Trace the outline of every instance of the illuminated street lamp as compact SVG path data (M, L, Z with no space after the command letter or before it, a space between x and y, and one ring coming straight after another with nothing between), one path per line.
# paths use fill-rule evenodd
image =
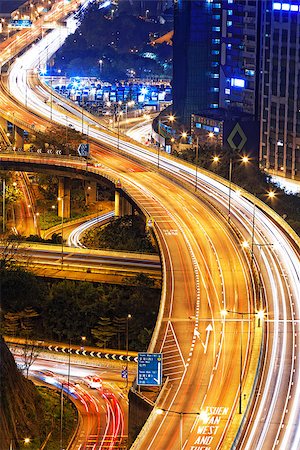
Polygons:
M129 321L132 317L131 314L127 314L126 321L126 372L127 376L126 377L126 389L128 386L128 362L129 344Z
M239 387L239 414L242 414L242 392L243 370L243 344L242 337L243 339L244 321L244 316L253 316L258 318L258 328L262 327L261 326L261 323L265 316L265 312L262 310L257 311L256 313L246 312L235 311L227 309L223 309L222 311L221 309L221 315L225 322L225 319L228 313L239 315L241 316L241 322L240 345L240 364Z
M231 155L229 163L229 186L228 205L228 222L230 222L231 218L231 195L232 187L231 189L232 181L233 162L233 159ZM249 159L246 155L242 156L241 161L242 163L247 164L249 161Z
M186 415L194 415L199 417L203 424L207 424L209 419L209 416L206 411L196 412L189 412L177 411L169 409L160 408L156 408L155 410L155 414L159 416L159 415L163 415L165 413L170 413L178 415L180 420L180 425L179 429L180 437L180 450L184 449L183 448L183 416Z
M100 58L99 63L100 75L102 72L103 64L103 60L101 59Z
M64 218L64 196L60 197L58 197L57 200L62 202L62 209L61 226L61 265L63 265L64 247L63 243L64 241L63 236Z

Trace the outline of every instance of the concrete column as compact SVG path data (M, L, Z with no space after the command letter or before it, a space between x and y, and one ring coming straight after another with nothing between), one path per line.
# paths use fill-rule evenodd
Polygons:
M6 132L7 132L7 120L5 118L1 117L0 118L0 125L2 129Z
M85 184L86 194L87 204L94 203L97 201L97 182L93 181L86 181Z
M124 214L122 215L132 215L133 209L132 210L132 206L124 197L123 201L124 199Z
M24 144L24 141L23 130L16 126L14 126L14 146L17 148L23 148Z
M121 201L120 192L117 190L115 190L115 216L116 218L120 217L121 214L120 209L120 202L121 204L120 199Z
M70 188L71 184L71 180L69 178L65 177L59 177L58 192L58 196L61 200L58 201L58 216L66 218L70 218L71 200L71 192Z

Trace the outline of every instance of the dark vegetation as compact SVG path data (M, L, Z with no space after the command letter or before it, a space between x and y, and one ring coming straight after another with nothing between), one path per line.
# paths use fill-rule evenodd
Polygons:
M135 286L119 286L103 284L94 284L87 282L41 280L21 269L8 270L2 272L2 286L3 332L8 335L18 336L33 339L46 339L64 341L70 340L74 343L81 344L81 336L86 336L88 343L102 347L125 348L125 323L124 319L128 314L132 316L129 327L129 349L134 350L146 350L156 319L159 302L159 289L153 289L154 282L141 275L137 277Z
M145 231L145 223L143 218L137 214L133 214L133 215L120 218L112 221L104 227L95 229L88 232L84 238L83 242L88 248L101 249L109 249L146 253L158 253L154 242L149 232Z
M244 164L241 160L241 155L237 154L232 156L233 163L232 170L232 182L243 188L253 194L266 203L271 207L300 235L300 196L285 193L280 187L272 183L269 176L263 172L261 172L257 166L257 161L255 161ZM219 147L204 146L199 147L199 155L198 160L199 166L209 170L227 179L229 178L229 168L230 154ZM196 154L195 149L191 147L187 150L181 153L174 151L174 155L194 164L196 164ZM275 198L269 199L267 195L269 191L275 191ZM213 162L213 156L219 156L220 162Z
M163 25L156 21L146 21L142 18L137 16L131 7L134 2L123 2L122 8L117 9L116 5L100 10L98 4L94 3L83 12L83 19L81 24L74 34L68 37L64 45L55 55L53 71L59 70L71 77L80 76L97 76L106 81L125 80L133 70L136 77L141 78L171 75L171 65L172 51L170 46L162 45L154 47L149 46L150 39L149 35L155 33L162 35L172 29L172 24L168 23ZM149 52L154 54L152 58L144 56ZM103 62L100 73L99 62L100 58Z
M59 448L60 422L60 393L55 392L45 388L36 389L32 381L25 378L17 367L13 357L2 338L0 336L0 352L1 356L0 373L0 428L1 432L0 439L0 446L1 450L12 448L35 450L39 449L47 437L50 432L51 434L49 441L46 448L49 450L56 450ZM77 414L72 404L65 400L64 409L64 438L66 443L75 430ZM24 437L30 438L30 444L24 444Z

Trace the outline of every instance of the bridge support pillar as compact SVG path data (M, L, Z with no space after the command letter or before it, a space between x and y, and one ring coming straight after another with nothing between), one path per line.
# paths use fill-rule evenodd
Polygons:
M23 148L24 144L24 141L23 130L16 126L14 126L14 146L17 148Z
M121 198L120 193L118 190L115 190L115 218L119 218L121 216L120 209Z
M133 211L132 205L124 198L119 190L115 190L115 218L122 217L126 215L132 215Z
M65 177L59 177L58 190L58 196L61 200L58 201L58 215L59 217L70 218L71 202L71 191L70 187L71 185L71 181L69 178Z
M126 215L132 215L132 205L123 197L121 197L121 213L122 217Z
M85 183L86 202L87 204L94 203L97 201L97 182L93 181L89 181Z
M6 133L8 128L7 125L7 120L5 118L1 117L0 117L0 125L2 129L3 129Z

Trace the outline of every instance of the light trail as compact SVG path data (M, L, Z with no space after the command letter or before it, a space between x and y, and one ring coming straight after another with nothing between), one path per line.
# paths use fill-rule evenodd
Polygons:
M86 233L89 229L101 224L106 223L114 217L114 211L109 211L111 212L106 213L95 218L89 220L80 225L73 230L72 231L69 236L67 241L67 245L71 247L75 247L86 248L80 241L82 235Z
M264 380L263 390L249 436L247 438L248 448L253 448L253 441L257 450L270 443L269 439L273 439L270 449L280 440L282 448L298 449L300 445L300 431L298 426L300 411L300 392L299 379L300 369L298 358L292 362L289 369L292 376L295 363L294 388L294 396L290 396L292 385L290 376L286 377L284 364L290 342L294 343L294 336L291 342L286 323L289 318L298 320L300 307L300 271L299 256L291 242L283 231L262 211L256 206L254 238L254 245L268 245L267 249L258 253L256 247L254 253L255 264L260 267L260 275L263 280L268 308L268 314L272 314L275 318L271 347L268 351L268 367L264 366L268 372ZM27 85L26 69L36 66L38 58L48 52L48 56L55 52L61 41L55 30L49 34L49 40L46 47L43 40L33 48L20 57L12 67L9 82L11 92L25 103L24 93L27 89L27 105L48 119L52 116L53 121L64 124L65 116L55 109L55 100L51 108L43 103ZM80 131L89 125L89 136L110 146L117 147L128 156L155 166L157 162L157 153L136 144L129 140L109 134L96 128L100 125L85 112L83 122L80 109L68 116L70 124ZM218 204L218 208L225 214L228 206L229 187L203 173L198 171L198 191L206 198L211 196L211 203ZM232 195L232 220L243 235L251 236L251 218L253 214L253 204L242 195ZM160 168L181 182L188 183L192 189L195 185L195 168L160 154ZM282 396L286 396L284 402L288 410L288 416L280 409L281 416L279 430L280 434L273 435L272 422L278 411L278 405L282 400ZM130 194L132 181L126 175L115 172L116 176L121 178L122 185ZM190 239L181 228L182 234L189 248ZM262 422L264 410L268 411L267 420ZM180 384L173 398L174 402L182 383ZM283 328L279 330L279 323L283 320ZM177 218L172 216L180 229ZM288 423L284 423L284 417L288 417ZM299 347L299 336L295 341ZM182 376L182 382L186 374L186 369ZM259 244L258 238L264 240ZM138 186L140 192L143 186ZM191 257L195 258L192 250ZM53 92L53 99L57 96ZM273 395L270 399L270 391ZM161 423L165 421L166 415ZM291 310L292 314L287 313Z

